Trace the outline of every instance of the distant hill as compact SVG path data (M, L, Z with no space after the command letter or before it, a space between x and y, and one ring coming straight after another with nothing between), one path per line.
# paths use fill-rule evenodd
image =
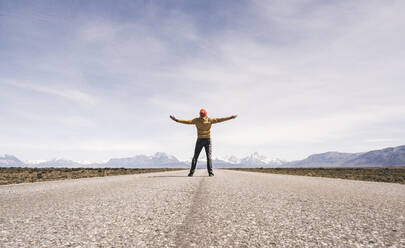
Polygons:
M296 161L284 163L281 167L336 167L334 166L343 167L373 167L382 166L386 167L397 166L405 166L405 145L401 146L393 147L383 149L360 153L349 153L329 152L318 154L311 155L307 158L303 160Z
M402 146L386 148L381 150L376 150L358 154L355 158L349 159L344 162L345 165L372 165L395 166L405 166L405 145Z
M341 165L345 163L345 161L347 161L356 158L361 153L351 153L329 152L325 152L327 153L314 154L307 157L306 159L295 161L290 162L283 164L283 167L290 166L288 167L302 166L302 167L318 165L323 166L328 166Z

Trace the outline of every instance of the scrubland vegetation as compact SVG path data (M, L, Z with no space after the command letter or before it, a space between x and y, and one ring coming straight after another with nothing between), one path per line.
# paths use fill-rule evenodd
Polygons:
M284 174L306 176L323 177L336 178L368 181L385 182L398 183L405 184L405 167L400 167L396 168L231 168L231 170L238 170L243 171L258 172L280 174Z
M162 168L150 168L140 169L136 168L132 169L124 168L33 168L11 167L6 168L0 168L0 185L9 184L13 184L34 182L56 180L72 179L92 177L99 177L117 175L134 174L156 172L171 171L176 170L180 170L182 169Z

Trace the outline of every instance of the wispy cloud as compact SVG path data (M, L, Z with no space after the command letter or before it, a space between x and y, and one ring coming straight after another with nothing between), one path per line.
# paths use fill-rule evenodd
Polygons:
M380 143L391 142L398 141L398 139L394 138L375 138L373 139L367 139L366 142L376 143Z
M48 94L59 97L82 104L89 105L93 105L97 104L97 99L96 97L79 90L66 87L67 86L61 87L47 85L43 85L39 83L35 83L24 81L18 81L5 80L4 82L9 85L22 89L36 91L36 92Z

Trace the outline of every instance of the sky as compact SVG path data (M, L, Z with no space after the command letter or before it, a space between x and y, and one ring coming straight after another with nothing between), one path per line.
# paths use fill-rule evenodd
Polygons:
M405 144L405 31L405 1L352 1L348 0L336 1L303 0L291 1L234 0L226 1L176 1L172 0L152 1L26 1L0 0L0 154L12 154L23 160L45 160L61 157L79 161L97 162L115 158L162 152L174 155L181 160L192 160L196 138L196 127L173 122L168 115L187 120L197 117L201 108L206 108L209 117L224 117L238 115L236 119L213 125L211 130L213 157L235 155L240 158L256 152L268 157L289 160L302 159L311 154L329 151L360 152Z

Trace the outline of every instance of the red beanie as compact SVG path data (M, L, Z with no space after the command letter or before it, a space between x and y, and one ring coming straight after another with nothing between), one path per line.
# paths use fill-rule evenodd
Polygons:
M207 116L207 113L205 109L201 109L200 112L200 116L203 117Z

